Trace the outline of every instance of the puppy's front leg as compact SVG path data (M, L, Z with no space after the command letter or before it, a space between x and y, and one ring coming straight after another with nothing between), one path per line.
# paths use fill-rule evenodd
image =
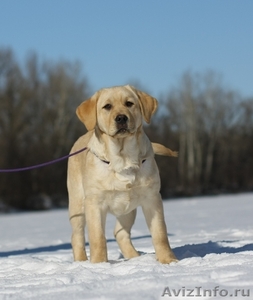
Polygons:
M85 249L84 227L85 223L85 217L84 213L80 213L82 214L74 214L70 216L70 220L72 228L72 236L71 241L73 252L75 262L76 261L83 261L87 260L87 257Z
M147 204L147 201L142 207L145 217L148 226L152 237L153 244L155 249L157 260L162 263L170 263L177 260L177 259L172 250L169 243L167 235L167 231L165 222L164 217L162 201L159 193L156 197L152 199L152 202Z
M90 261L93 263L106 262L107 260L107 250L105 234L105 230L106 212L102 211L100 207L93 202L93 203L88 203L85 208L87 225L88 229L89 242L90 246Z

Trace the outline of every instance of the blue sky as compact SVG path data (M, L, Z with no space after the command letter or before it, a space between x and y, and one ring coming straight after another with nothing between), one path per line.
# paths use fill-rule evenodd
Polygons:
M59 60L64 59L72 61L78 60L82 62L84 73L87 77L93 91L103 87L124 84L130 82L137 81L156 97L168 91L170 87L177 84L183 72L190 69L197 72L202 72L211 69L223 75L224 85L240 92L244 96L253 96L253 0L108 0L0 0L0 47L11 47L22 62L31 51L35 51L41 59Z

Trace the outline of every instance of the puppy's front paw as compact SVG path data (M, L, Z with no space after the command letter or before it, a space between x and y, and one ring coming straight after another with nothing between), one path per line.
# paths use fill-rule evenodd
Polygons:
M76 249L78 250L74 251L74 261L85 261L87 260L87 256L84 250Z
M178 262L178 260L174 254L170 254L172 255L168 255L160 257L157 258L158 261L163 264L169 264L173 262Z

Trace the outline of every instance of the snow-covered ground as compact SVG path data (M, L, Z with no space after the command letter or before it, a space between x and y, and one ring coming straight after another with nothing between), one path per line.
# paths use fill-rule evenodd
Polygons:
M204 299L222 299L226 298L247 299L253 299L253 194L234 195L177 200L164 202L166 220L171 245L180 261L169 265L162 265L156 261L152 244L141 210L138 211L137 219L132 232L133 242L137 250L141 252L142 256L129 260L122 259L113 236L114 216L108 216L106 233L107 233L109 259L108 263L92 264L88 262L73 262L70 241L71 230L68 220L67 210L59 210L43 212L0 215L0 299L59 299L63 300L88 299L185 299L189 298Z

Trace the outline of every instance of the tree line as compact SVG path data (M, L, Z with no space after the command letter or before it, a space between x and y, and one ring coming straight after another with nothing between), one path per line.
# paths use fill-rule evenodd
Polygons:
M225 192L232 192L253 191L253 97L245 99L237 92L223 86L221 76L213 71L208 71L201 74L187 71L183 75L177 87L171 89L167 96L162 99L165 115L161 118L157 116L155 130L150 134L155 136L160 131L159 140L165 143L168 141L174 148L179 149L179 156L178 161L172 164L164 162L160 166L163 180L162 191L165 196L211 194Z
M219 74L213 71L198 73L187 71L182 76L176 87L171 88L167 94L159 99L160 109L152 121L151 125L144 127L151 141L162 143L180 153L178 158L157 157L162 182L161 193L164 198L178 196L227 192L248 191L253 189L253 97L245 99L237 92L225 87ZM24 64L19 63L11 49L0 49L0 169L8 169L33 165L60 157L68 153L76 139L85 132L85 128L76 117L75 112L77 106L85 99L91 95L91 89L79 62L58 61L60 62L45 61L41 62L35 53L29 55ZM55 165L19 173L0 173L0 201L14 207L23 209L31 207L32 196L40 194L49 195L56 206L62 198L67 205L66 175L67 160Z

